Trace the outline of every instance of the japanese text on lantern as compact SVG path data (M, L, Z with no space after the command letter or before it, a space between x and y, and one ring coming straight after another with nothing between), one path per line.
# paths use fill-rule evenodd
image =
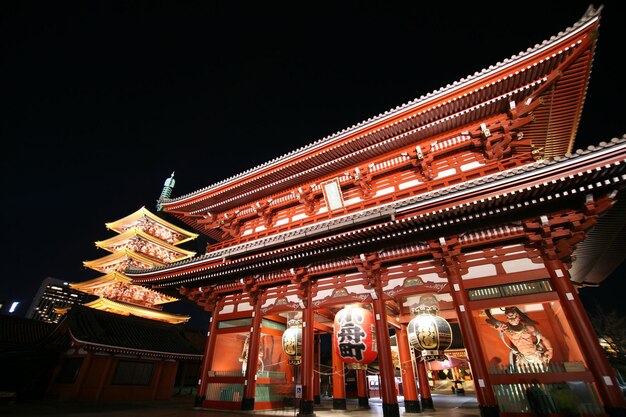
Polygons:
M363 351L367 348L363 341L366 337L366 333L361 325L364 323L364 317L361 311L349 309L341 311L336 319L339 326L339 330L337 334L338 345L340 354L343 358L353 358L359 361L363 359Z

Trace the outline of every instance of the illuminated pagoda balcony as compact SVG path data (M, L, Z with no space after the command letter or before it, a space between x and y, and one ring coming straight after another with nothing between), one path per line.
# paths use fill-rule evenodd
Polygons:
M185 250L176 246L167 243L143 231L137 227L133 227L118 235L104 241L100 241L96 242L96 246L114 253L124 250L128 250L138 254L144 255L154 259L162 264L166 264L183 260L194 256L195 252Z
M106 223L105 226L116 233L121 234L131 229L135 228L154 237L163 242L176 246L197 238L199 234L190 232L180 228L152 213L144 207L123 218L113 222Z
M154 320L176 323L188 322L189 316L169 313L162 311L164 304L180 301L179 299L135 283L124 273L130 269L146 270L184 260L193 257L195 253L176 246L196 238L197 234L188 232L164 220L143 207L132 214L114 222L106 223L107 228L119 234L108 239L96 242L97 247L112 252L108 255L94 260L83 262L84 266L105 274L87 281L72 284L73 289L98 297L99 298L84 305L88 307L123 315L134 315Z

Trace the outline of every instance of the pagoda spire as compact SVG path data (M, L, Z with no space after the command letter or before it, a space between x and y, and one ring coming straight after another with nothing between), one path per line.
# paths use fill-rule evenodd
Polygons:
M165 180L164 186L158 201L157 202L156 208L158 212L162 211L162 206L160 203L163 199L168 198L170 197L173 189L175 185L175 181L174 177L175 171L174 171L169 178Z

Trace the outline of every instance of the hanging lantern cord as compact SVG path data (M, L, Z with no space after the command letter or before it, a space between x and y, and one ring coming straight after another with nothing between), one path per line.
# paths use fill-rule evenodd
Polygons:
M280 361L282 362L278 362L271 364L265 364L264 367L267 368L283 364L287 361Z
M341 373L339 372L319 372L321 371L314 370L314 372L324 376L331 376L336 374L337 375L341 375Z
M332 370L330 372L328 371L319 371L314 369L314 372L324 376L331 376L336 374L337 375L341 375L341 372L333 372L332 369L333 368L332 366L324 365L320 364L320 368L324 367L325 368L328 370Z

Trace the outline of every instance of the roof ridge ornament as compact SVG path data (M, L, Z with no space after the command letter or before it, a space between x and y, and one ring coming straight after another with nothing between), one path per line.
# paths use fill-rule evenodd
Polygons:
M173 189L175 185L175 178L174 180L175 171L173 171L170 177L166 179L160 196L157 202L156 208L158 212L162 212L163 208L160 202L170 197L172 193Z

